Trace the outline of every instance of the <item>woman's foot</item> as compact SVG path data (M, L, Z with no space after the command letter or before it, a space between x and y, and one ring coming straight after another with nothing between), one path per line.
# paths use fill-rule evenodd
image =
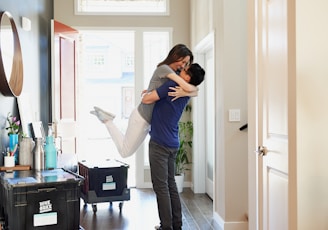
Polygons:
M94 106L95 111L90 111L91 114L96 115L101 122L105 123L110 120L113 120L115 117L115 115L111 113L105 111L98 107Z
M95 111L100 114L102 114L107 117L113 120L116 116L115 114L108 112L96 106L94 106Z

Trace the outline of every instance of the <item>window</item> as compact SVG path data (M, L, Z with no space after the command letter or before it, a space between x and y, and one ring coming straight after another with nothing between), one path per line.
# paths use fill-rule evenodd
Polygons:
M144 82L144 88L146 89L148 86L149 82L156 67L158 63L165 59L167 55L170 48L169 42L168 33L167 31L151 31L147 32L143 32L143 45L144 51L143 49L144 57L144 77L145 75Z
M75 0L74 5L75 3L75 14L87 14L108 15L169 15L169 0Z

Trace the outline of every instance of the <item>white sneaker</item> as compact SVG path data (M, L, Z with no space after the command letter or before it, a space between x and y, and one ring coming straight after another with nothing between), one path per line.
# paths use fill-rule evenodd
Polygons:
M110 120L113 120L113 118L108 116L108 115L101 111L90 111L90 113L96 116L97 116L98 119L103 123L105 123Z
M155 226L155 229L157 230L161 230L161 226Z
M92 114L96 116L101 122L105 122L98 117L98 113L94 110L93 110L89 112L91 113L89 114Z
M112 120L116 117L116 115L112 113L106 111L96 106L94 106L95 111L99 114L104 115L104 117L107 117Z
M93 110L91 111L90 112L90 113L96 116L97 116L97 112Z

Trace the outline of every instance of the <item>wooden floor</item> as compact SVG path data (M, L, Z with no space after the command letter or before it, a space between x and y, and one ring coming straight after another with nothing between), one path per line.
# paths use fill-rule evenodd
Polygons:
M119 207L119 202L113 202L112 206L108 203L96 203L97 210L94 214L91 204L85 205L83 200L81 200L80 225L86 230L148 230L152 230L155 226L159 224L156 199L155 195L152 189L142 189L130 188L130 201L124 201L121 213ZM194 194L190 189L186 189L181 193L181 197L183 216L183 230L208 230L213 229L218 230L219 228L213 220L213 206L212 201L206 194Z

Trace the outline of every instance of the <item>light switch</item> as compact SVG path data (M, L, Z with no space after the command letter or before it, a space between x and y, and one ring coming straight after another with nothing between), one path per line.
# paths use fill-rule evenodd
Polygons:
M26 17L22 17L22 28L26 31L30 31L31 29L31 21L30 19Z
M230 109L229 112L229 121L232 122L236 122L240 121L240 109Z

